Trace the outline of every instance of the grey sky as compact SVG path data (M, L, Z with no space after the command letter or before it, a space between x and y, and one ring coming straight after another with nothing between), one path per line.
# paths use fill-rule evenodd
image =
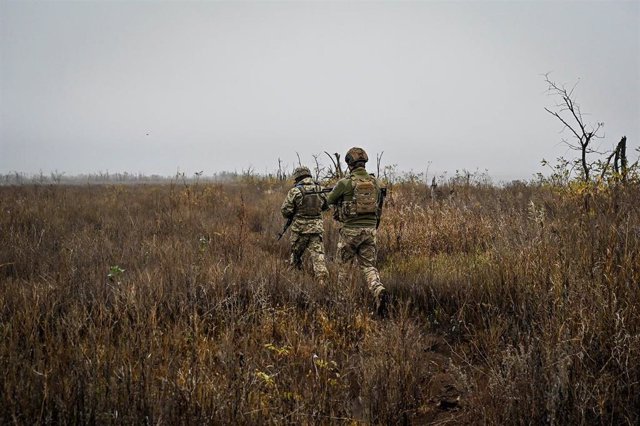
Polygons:
M551 71L553 80L572 84L581 79L575 93L589 121L605 121L603 147L610 147L626 134L633 150L640 140L640 2L187 2L111 1L37 2L0 0L0 173L62 171L71 174L110 170L174 175L178 167L188 174L252 168L260 172L276 170L278 156L289 166L297 162L295 151L309 164L314 153L344 151L354 144L366 148L371 156L384 150L383 162L405 170L424 171L431 161L430 172L485 169L496 179L528 178L540 169L539 160L569 153L559 142L561 126L542 108L554 103L546 95L542 73Z

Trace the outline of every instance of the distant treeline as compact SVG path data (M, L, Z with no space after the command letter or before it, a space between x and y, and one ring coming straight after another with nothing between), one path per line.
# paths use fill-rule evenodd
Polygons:
M130 183L135 184L142 183L146 183L150 184L183 182L192 184L198 182L229 182L245 179L248 175L245 173L231 172L217 172L211 175L205 175L201 172L190 175L183 172L179 172L171 176L167 176L156 174L147 175L140 173L132 173L126 172L118 173L100 172L93 174L86 174L68 175L63 172L54 172L47 174L42 173L34 174L15 172L0 174L0 185L46 184L70 184L103 183ZM261 177L267 178L271 177L275 179L275 175L268 174Z
M94 184L152 184L173 183L194 184L200 182L225 183L237 182L244 183L287 180L288 174L280 170L273 172L260 173L251 168L240 172L224 171L206 175L202 172L191 173L181 172L169 176L157 174L146 175L142 173L119 172L113 173L107 171L87 174L68 175L64 172L57 171L46 174L42 172L35 174L16 172L0 174L0 185L17 185L60 184L71 185ZM528 184L535 184L539 179L532 178L531 182L518 180L514 180L506 182L496 182L492 179L487 170L482 171L478 170L472 172L465 169L457 170L452 174L445 172L438 175L426 172L399 171L397 165L387 166L379 173L378 177L389 183L407 183L433 185L435 181L439 185L470 186L506 186ZM326 183L335 180L325 175L326 170L321 168L314 170L314 177L317 181Z

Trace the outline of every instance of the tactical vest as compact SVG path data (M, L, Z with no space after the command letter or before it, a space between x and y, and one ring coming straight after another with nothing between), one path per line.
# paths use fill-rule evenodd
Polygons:
M322 206L323 202L320 196L317 192L321 191L321 187L317 185L299 185L295 186L301 191L303 197L301 202L296 209L296 215L305 218L317 218L321 217ZM307 193L309 192L315 192L317 193Z
M353 197L351 201L343 201L342 206L342 210L343 218L353 218L362 215L377 214L377 209L378 191L375 178L371 176L361 176L351 175L351 182L353 190Z

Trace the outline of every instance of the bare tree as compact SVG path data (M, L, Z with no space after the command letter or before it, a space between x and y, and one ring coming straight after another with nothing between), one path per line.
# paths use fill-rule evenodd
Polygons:
M376 154L376 160L377 170L376 177L379 177L380 175L380 170L381 160L384 153L384 151L383 150L380 154Z
M568 89L563 85L558 84L549 78L549 73L544 75L548 94L561 100L552 108L544 107L547 112L557 118L563 125L563 131L567 129L571 132L577 143L572 143L565 139L562 140L568 147L581 152L579 163L581 166L585 183L590 180L591 165L587 158L588 154L597 152L592 145L593 139L599 139L604 137L598 134L604 124L603 122L597 122L595 127L586 123L579 105L575 99L574 93L577 83L572 87Z
M432 200L435 200L437 196L437 192L436 194L437 188L436 178L437 177L433 176L432 181L430 187L430 195Z
M255 170L253 166L251 165L249 165L247 169L242 169L242 174L245 178L249 178L253 176L255 174ZM184 172L183 175L184 177Z
M617 146L615 150L614 168L615 172L621 176L623 183L626 183L627 174L628 168L628 164L626 154L626 143L627 139L626 136L623 136Z
M302 165L299 153L297 151L296 154L298 161L298 166L301 167L302 167Z
M607 158L601 170L601 179L604 179L613 158L613 167L616 178L619 178L624 184L627 180L628 166L628 162L626 154L626 144L627 140L626 136L623 136L611 154Z
M277 179L281 181L287 180L286 179L286 174L283 172L282 167L282 162L280 158L278 158L278 164Z
M329 157L334 167L334 177L340 179L343 177L343 173L342 169L340 165L340 154L334 152L335 160L327 151L323 152Z
M427 195L429 195L430 191L428 186L428 182L429 170L432 163L432 161L429 161L428 160L427 165L425 172L425 186L427 189ZM432 185L435 185L435 175L434 178L432 181Z
M319 154L312 154L315 164L315 170L314 168L315 176L315 180L318 181L320 177L320 174L324 172L325 168L320 164L319 159Z

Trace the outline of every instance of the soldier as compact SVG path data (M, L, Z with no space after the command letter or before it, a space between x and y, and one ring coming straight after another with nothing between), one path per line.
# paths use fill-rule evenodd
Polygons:
M298 269L302 268L302 257L305 251L308 250L316 279L323 286L328 276L324 255L323 234L323 224L321 212L327 210L328 206L325 194L321 193L322 187L313 181L310 170L306 167L300 167L294 170L293 175L295 186L290 189L281 207L282 215L286 218L294 217L290 227L291 231L290 239L291 243L291 250L290 265Z
M328 204L336 206L337 219L343 224L340 230L337 251L337 258L340 265L338 280L341 284L345 281L347 264L356 259L366 279L369 289L375 298L376 306L376 312L381 318L387 314L388 294L381 282L378 270L375 266L376 260L376 229L380 218L384 189L380 182L372 175L368 174L365 168L365 163L369 160L366 152L361 148L354 147L349 150L345 156L350 172L349 176L340 180L327 197Z

